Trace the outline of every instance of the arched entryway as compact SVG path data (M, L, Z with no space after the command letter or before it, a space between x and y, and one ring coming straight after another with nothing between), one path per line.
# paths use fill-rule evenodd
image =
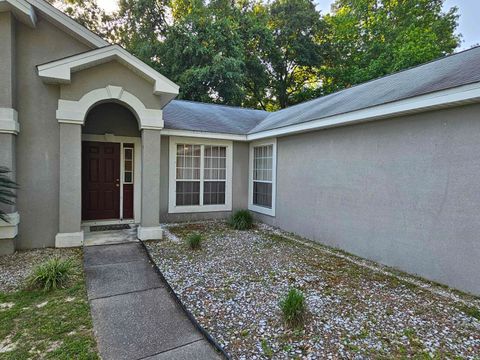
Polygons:
M115 102L103 102L91 108L86 117L85 123L82 129L82 224L98 224L139 223L141 211L141 133L138 127L138 122L133 112L123 105Z

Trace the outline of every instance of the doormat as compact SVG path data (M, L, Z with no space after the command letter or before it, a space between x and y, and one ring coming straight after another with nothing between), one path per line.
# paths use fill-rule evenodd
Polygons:
M105 225L91 226L90 229L91 232L97 231L101 231L118 230L130 229L130 225L128 224L115 224L113 225Z

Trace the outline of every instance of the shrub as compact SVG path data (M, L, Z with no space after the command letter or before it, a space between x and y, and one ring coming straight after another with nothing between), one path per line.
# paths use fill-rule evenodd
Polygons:
M300 325L304 322L306 311L306 307L304 294L300 291L294 288L292 288L284 298L280 302L280 307L283 314L284 319L287 324L292 327L296 327Z
M186 241L190 249L195 250L200 249L202 240L202 238L201 234L197 233L193 233L189 235L188 234Z
M251 228L253 224L253 219L251 213L247 210L239 210L233 214L230 218L228 222L228 223L233 229L240 230L246 230Z
M62 259L57 257L49 260L37 266L27 280L28 285L33 288L42 288L46 291L48 291L60 288L64 286L74 271L74 263L69 259Z

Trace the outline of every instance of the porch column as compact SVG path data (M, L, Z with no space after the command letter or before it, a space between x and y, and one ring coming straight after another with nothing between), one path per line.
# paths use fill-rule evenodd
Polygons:
M70 247L81 246L83 243L83 232L81 229L81 124L66 123L60 122L60 154L59 152L60 160L59 209L59 232L56 236L56 247Z
M15 148L16 138L20 129L17 117L15 93L15 20L13 16L10 12L0 13L0 44L2 44L2 50L0 53L0 154L0 166L6 167L12 172L8 175L12 180L16 180L16 165ZM20 218L15 205L0 205L1 209L7 214L8 221L0 220L0 255L10 254L15 251L15 239L18 233L18 226Z
M162 230L159 223L160 215L160 147L161 138L160 130L142 129L142 179L141 212L141 223L138 229L138 238L142 240L162 239Z

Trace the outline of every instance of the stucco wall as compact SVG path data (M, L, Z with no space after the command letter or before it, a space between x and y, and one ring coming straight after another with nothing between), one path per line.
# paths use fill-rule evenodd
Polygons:
M277 207L275 219L259 215L262 220L303 236L394 267L473 293L480 295L480 105L472 105L452 109L293 136L278 139Z
M61 98L67 100L79 100L85 94L92 90L105 87L109 85L120 86L138 98L147 108L160 109L162 105L161 98L153 94L153 84L148 82L144 79L125 66L116 61L112 61L97 66L73 73L71 79L71 84L61 86Z
M160 222L172 222L197 221L207 219L223 219L229 216L232 212L204 212L200 213L172 214L168 214L168 203L169 189L168 185L169 177L169 136L162 136L161 147L161 158L160 205ZM240 142L233 142L233 163L232 206L233 210L242 209L247 209L248 189L248 144Z
M14 79L15 63L15 20L13 15L8 12L0 13L0 44L2 44L2 51L0 51L0 107L13 108L15 105L15 83Z
M55 115L59 94L58 86L44 84L38 76L36 70L36 65L54 60L88 50L86 46L48 22L40 16L35 30L17 22L16 34L16 59L17 107L21 130L17 138L16 146L17 156L17 180L22 189L18 192L17 206L21 219L17 244L19 248L24 248L54 246L59 227L59 126Z

